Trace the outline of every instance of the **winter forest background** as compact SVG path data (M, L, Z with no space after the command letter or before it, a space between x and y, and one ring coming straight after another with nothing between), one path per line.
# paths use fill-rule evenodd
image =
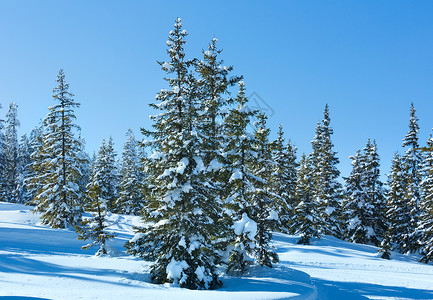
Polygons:
M414 104L408 107L407 134L402 137L402 149L397 149L384 183L380 174L379 141L370 139L350 157L352 169L347 177L342 178L338 166L340 158L334 148L331 118L333 108L326 105L312 135L312 153L298 153L296 146L284 132L284 127L269 128L267 113L253 108L249 101L248 82L223 63L223 51L215 37L199 57L192 57L184 50L189 36L178 17L166 43L166 54L162 53L159 63L165 83L150 105L154 112L151 117L152 128L143 128L136 137L131 129L126 132L127 140L121 153L117 154L111 137L104 138L98 151L91 155L85 151L85 143L76 114L80 107L79 99L75 98L64 70L59 71L53 91L53 101L41 123L30 132L18 137L19 120L17 103L13 102L5 108L5 118L0 121L0 193L2 201L27 204L40 213L42 223L52 227L76 230L78 238L90 242L82 248L98 247L97 255L110 254L109 240L115 236L106 229L112 225L106 217L113 213L142 216L142 225L135 228L136 236L124 245L129 253L152 262L151 280L156 283L173 282L189 289L214 289L221 286L219 271L222 265L228 274L242 275L253 265L272 267L278 260L278 255L270 243L273 231L300 235L299 243L308 245L311 239L329 235L352 242L380 246L381 258L390 259L391 250L403 253L419 253L422 262L429 263L433 258L433 138L419 141L419 122ZM85 212L91 213L91 217L82 217ZM271 131L277 134L271 139Z

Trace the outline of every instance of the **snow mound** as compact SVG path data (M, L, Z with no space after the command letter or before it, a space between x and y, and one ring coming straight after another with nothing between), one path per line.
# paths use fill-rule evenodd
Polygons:
M257 232L257 223L253 220L248 217L246 213L243 213L241 220L238 221L234 223L233 228L236 235L239 235L246 234L250 240L253 240Z

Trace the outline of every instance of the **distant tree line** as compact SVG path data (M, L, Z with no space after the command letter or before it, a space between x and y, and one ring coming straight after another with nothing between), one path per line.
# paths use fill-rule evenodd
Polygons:
M125 245L129 253L153 262L151 269L151 280L157 283L171 282L190 289L214 289L221 285L217 267L224 266L228 273L242 275L254 264L270 267L279 260L271 242L273 231L300 235L299 243L309 245L314 238L329 235L352 242L376 245L384 258L390 258L392 250L404 253L419 253L426 264L433 259L433 137L429 138L425 146L420 146L418 139L419 126L414 105L410 107L409 131L403 140L403 154L395 154L386 186L380 179L380 162L375 140L370 140L351 157L353 169L342 185L338 180L340 173L336 166L339 162L332 141L329 106L325 106L323 119L318 122L310 153L297 158L297 150L291 141L286 141L281 125L275 140L271 140L266 114L250 108L243 77L230 75L234 67L224 66L215 37L200 58L188 59L184 50L187 33L178 17L167 41L168 60L159 63L166 76L167 88L160 90L150 107L158 113L152 115L152 129L141 129L146 139L138 143L131 129L127 131L127 138L120 162L116 157L112 139L103 140L99 152L91 157L86 153L74 110L79 107L65 80L65 73L60 69L53 95L54 103L40 125L18 141L17 104L11 103L5 120L0 120L0 193L2 201L28 204L41 214L42 223L55 228L75 228L79 238L91 242L83 248L99 245L98 255L108 254L107 241L112 238L108 216L112 213L142 215L143 225L136 228L136 236Z

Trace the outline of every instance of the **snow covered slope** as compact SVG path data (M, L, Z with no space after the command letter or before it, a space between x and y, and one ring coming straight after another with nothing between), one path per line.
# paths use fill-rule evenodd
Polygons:
M77 240L75 232L66 230L52 229L40 225L38 216L34 214L25 206L0 202L0 299L4 296L25 296L49 299L192 299L313 299L315 290L308 275L300 271L294 270L282 265L270 270L258 268L253 270L248 277L243 278L223 277L224 288L214 291L191 291L167 285L156 285L149 283L148 263L125 254L123 244L133 236L132 226L139 224L140 218L113 214L110 218L118 223L112 229L118 235L111 246L120 251L117 257L100 258L94 257L95 249L87 251L79 249L85 242Z
M133 236L131 229L140 222L138 217L119 215L112 215L111 219L117 222L113 229L117 236L112 246L119 251L115 257L98 258L93 256L96 249L85 251L80 249L84 242L77 240L75 232L66 230L51 229L40 225L38 216L33 214L28 207L0 202L0 299L8 299L1 296L22 296L49 299L207 299L341 299L433 299L433 266L417 263L415 257L394 255L395 260L387 261L378 258L375 247L347 243L331 237L316 241L310 246L296 246L297 237L280 234L275 234L274 242L278 249L281 261L274 269L255 268L246 276L242 278L223 276L224 287L215 291L191 291L168 285L156 285L149 283L148 263L127 255L123 251L123 243Z
M296 245L297 237L280 234L274 234L275 244L279 250L280 259L282 264L291 268L308 273L317 289L318 299L348 299L352 300L365 299L433 299L433 266L417 262L420 257L392 253L392 260L381 259L376 247L346 242L329 236L316 240L309 246Z

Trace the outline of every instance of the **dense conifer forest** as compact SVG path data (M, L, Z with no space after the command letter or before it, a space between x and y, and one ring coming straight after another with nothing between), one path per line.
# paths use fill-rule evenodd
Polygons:
M64 71L59 71L52 95L53 101L41 123L30 132L18 138L18 105L13 102L6 109L5 119L0 120L0 189L1 201L26 204L41 214L41 222L52 227L76 230L78 238L89 242L83 248L98 247L97 255L108 254L107 242L114 237L107 229L111 226L107 216L112 213L142 216L142 225L135 228L136 236L125 244L128 253L152 262L151 280L156 283L172 282L189 289L214 289L221 286L219 271L222 267L227 273L241 276L253 265L271 267L280 260L270 241L274 231L300 235L299 244L309 245L311 239L329 235L352 242L379 246L382 258L392 259L391 251L421 254L421 262L430 263L433 259L433 137L424 142L418 139L419 128L414 103L408 109L408 132L402 139L402 148L395 153L386 183L381 181L378 148L381 142L371 139L350 157L352 169L348 177L341 179L338 168L339 158L332 141L331 108L327 104L312 136L312 153L299 153L290 138L285 136L283 128L268 128L266 114L251 108L247 95L248 85L240 75L233 74L233 67L224 65L222 51L216 38L212 39L200 58L191 58L184 49L188 34L179 17L168 35L166 59L159 62L166 84L160 89L150 107L153 111L151 128L142 128L139 138L130 130L126 131L127 140L120 155L116 154L111 137L103 140L97 153L91 157L84 149L84 141L75 112L80 106L79 99L75 99ZM275 141L270 138L271 129L277 133ZM82 217L85 212L91 213L91 217Z

